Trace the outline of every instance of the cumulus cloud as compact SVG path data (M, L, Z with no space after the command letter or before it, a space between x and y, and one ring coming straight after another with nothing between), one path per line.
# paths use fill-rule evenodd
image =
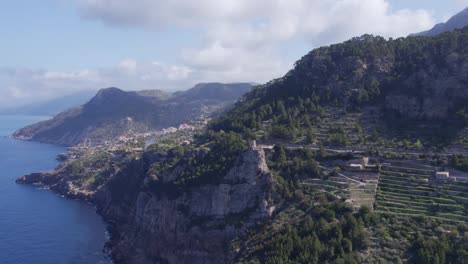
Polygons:
M205 28L209 37L215 38L219 41L240 41L244 44L277 40L286 40L298 34L317 38L317 42L323 41L321 34L328 32L335 38L326 37L326 41L339 41L357 34L368 33L380 34L386 36L403 36L425 28L433 23L433 19L430 13L424 10L411 10L407 9L390 11L389 2L385 0L230 0L201 0L195 1L171 0L78 0L84 17L98 20L113 25L139 26L151 29L174 26L201 27Z
M358 35L368 33L390 37L400 37L429 28L433 23L433 18L430 12L423 10L412 10L406 9L391 11L388 0L222 0L201 0L195 1L171 0L78 0L84 17L100 21L113 26L132 26L155 30L174 27L194 27L204 32L205 46L199 49L187 48L181 51L180 59L183 64L206 73L205 77L210 77L216 73L219 80L233 75L241 80L252 77L251 81L262 82L282 75L293 65L294 59L281 57L279 50L288 48L294 41L305 41L310 48L342 41Z
M245 68L234 67L224 68L213 65L213 61L208 60L210 64L205 67L192 67L190 63L184 64L166 64L158 61L144 62L138 62L132 59L126 59L112 67L96 69L97 70L86 69L75 71L51 71L40 69L22 69L8 67L0 68L0 109L58 97L84 90L93 90L113 86L128 90L144 90L157 89L171 91L187 89L200 82L215 81L234 82L261 78L266 79L271 74L270 70L276 68L278 73L282 66L269 63L265 67L263 63L269 60L265 58L262 62L252 63L247 66L250 72L246 75ZM194 55L188 49L185 56L197 56L199 51L194 51ZM195 65L202 65L204 57L200 57L195 61ZM226 59L235 59L235 54L230 54ZM223 65L221 60L218 65ZM206 52L211 53L210 48Z
M44 100L69 94L83 90L94 90L107 87L114 86L120 87L127 90L154 89L173 90L183 88L188 88L191 83L190 77L191 71L189 67L174 65L168 65L158 62L152 62L140 63L130 59L126 59L112 67L99 69L95 70L85 69L77 71L54 71L10 68L6 67L0 69L0 83L4 86L0 90L0 108L7 108L11 106L25 104L30 102Z
M198 82L218 81L223 82L252 81L261 83L284 75L298 58L291 58L284 55L292 47L299 46L312 48L345 40L358 35L369 33L386 37L397 37L424 30L431 27L434 19L431 13L425 10L391 9L388 0L201 0L194 1L178 0L75 0L78 4L80 14L85 19L99 21L114 27L135 27L147 29L149 34L156 34L160 30L187 28L202 32L202 45L196 49L190 46L191 41L187 39L187 46L174 55L177 59L174 64L169 65L159 61L136 61L128 58L113 67L98 69L85 69L72 72L55 72L44 70L16 69L6 68L0 70L0 82L5 88L0 91L0 104L9 101L3 98L20 98L24 100L62 94L84 89L93 89L110 86L116 86L128 89L181 89L188 88Z

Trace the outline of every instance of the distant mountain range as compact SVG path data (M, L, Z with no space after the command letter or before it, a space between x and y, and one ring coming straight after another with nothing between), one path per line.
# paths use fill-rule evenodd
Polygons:
M459 29L464 27L468 25L468 7L462 11L458 13L449 19L447 22L443 23L436 24L432 29L418 33L412 34L412 36L434 36L444 32L451 31L455 29Z
M216 111L234 102L242 95L252 89L252 84L246 83L223 84L219 83L201 83L186 91L168 93L158 90L150 90L135 92L126 92L116 88L108 88L100 90L91 100L82 106L72 108L58 114L52 119L28 126L13 133L16 138L63 145L74 145L86 140L95 142L107 140L129 132L145 132L149 130L173 126L200 118L211 116Z
M86 90L67 95L49 100L38 102L33 103L17 107L13 107L5 109L0 110L0 114L16 114L31 115L52 116L67 109L81 105L85 103L91 99L96 92L96 90Z

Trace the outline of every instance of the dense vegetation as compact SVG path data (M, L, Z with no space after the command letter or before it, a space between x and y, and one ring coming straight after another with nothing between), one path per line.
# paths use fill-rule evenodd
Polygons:
M414 263L420 264L431 263L437 264L452 263L463 263L467 260L468 256L468 252L466 249L467 237L464 237L463 240L459 240L454 236L447 235L443 235L437 238L431 237L424 237L420 232L416 241L413 246L413 250L415 254ZM467 232L462 229L462 231Z
M367 35L350 40L343 43L317 49L312 51L297 62L295 68L284 77L257 88L246 95L230 112L211 124L211 129L241 132L250 137L273 138L291 141L307 136L307 141L314 141L313 128L322 122L328 107L338 107L347 112L358 112L365 107L377 105L386 117L384 120L389 127L400 127L414 125L416 121L435 126L429 131L444 136L453 134L460 124L464 124L466 116L459 113L464 113L468 98L454 94L464 94L454 88L446 91L453 94L450 100L449 118L428 120L422 113L420 117L406 116L389 108L382 108L390 95L404 95L422 101L436 93L428 80L423 80L415 75L430 68L432 73L426 78L449 78L454 75L450 62L447 58L452 54L465 54L468 41L468 27L432 38L422 37L414 37L385 40L384 38ZM326 143L333 145L345 145L349 142L341 127L333 127ZM466 80L460 80L456 87L461 87Z
M377 219L368 208L364 207L357 213L353 213L351 209L331 196L320 195L315 197L316 201L322 204L318 206L313 206L312 203L303 197L294 209L289 208L283 211L280 215L286 218L285 214L295 214L300 215L300 220L291 224L286 224L282 225L272 232L269 237L265 237L263 242L248 253L249 263L360 263L360 259L357 252L367 249L371 243L368 234L365 230L366 226L372 225ZM275 225L275 222L269 224Z
M196 140L195 146L185 147L178 146L171 148L166 148L162 147L158 144L150 147L147 155L155 156L157 161L152 163L149 170L150 175L152 175L153 181L150 188L155 192L176 192L183 191L185 187L206 184L218 184L222 178L232 166L239 154L247 148L247 143L242 139L241 135L233 132L217 132L209 131L201 135ZM160 174L167 173L174 169L180 170L176 179L167 183L160 182Z
M76 160L69 161L62 165L63 167L63 171L68 175L72 176L76 180L75 183L80 186L87 185L91 187L91 189L95 189L101 186L107 182L114 171L118 170L118 164L112 160L112 156L107 153L103 153L100 152L87 156L82 157ZM126 162L123 156L121 162L124 163Z
M217 133L209 131L200 138L198 143L202 145L207 144L208 150L201 153L194 153L194 155L184 158L183 162L188 165L185 170L181 173L177 179L176 184L217 184L221 178L225 175L228 169L232 167L233 163L242 151L246 150L247 144L241 137L239 134L233 132L223 133L225 132Z
M454 156L453 154L451 161L451 165L458 169L462 170L463 171L468 172L468 157L460 154L459 155L455 154Z

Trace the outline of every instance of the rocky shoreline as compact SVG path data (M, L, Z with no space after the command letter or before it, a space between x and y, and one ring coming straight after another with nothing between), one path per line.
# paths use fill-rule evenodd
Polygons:
M123 252L114 250L115 246L119 244L119 240L120 236L119 231L119 222L115 220L112 216L106 214L104 210L104 204L102 199L96 199L96 192L89 192L89 191L77 188L70 188L72 185L70 181L58 170L54 170L50 172L42 172L25 175L15 180L16 184L27 184L31 185L42 186L67 198L72 199L91 204L96 208L96 212L101 216L106 224L106 232L107 230L109 240L103 245L102 251L107 255L108 255L114 264L123 264L128 263Z
M117 262L118 258L115 257L112 250L114 242L118 236L117 229L117 223L109 219L104 215L100 212L100 206L94 198L94 193L90 193L85 190L74 189L73 191L64 184L58 184L60 177L55 169L54 171L45 173L33 173L20 177L14 181L18 184L27 184L46 187L46 188L63 196L69 199L77 200L83 202L90 203L95 206L97 212L103 219L106 224L106 230L108 234L109 239L103 246L102 251L111 258L112 262L116 264L126 262Z

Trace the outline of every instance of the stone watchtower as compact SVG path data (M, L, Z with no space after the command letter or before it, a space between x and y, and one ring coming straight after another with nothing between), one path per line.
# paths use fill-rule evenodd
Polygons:
M252 140L251 143L251 147L253 148L257 148L256 140Z

